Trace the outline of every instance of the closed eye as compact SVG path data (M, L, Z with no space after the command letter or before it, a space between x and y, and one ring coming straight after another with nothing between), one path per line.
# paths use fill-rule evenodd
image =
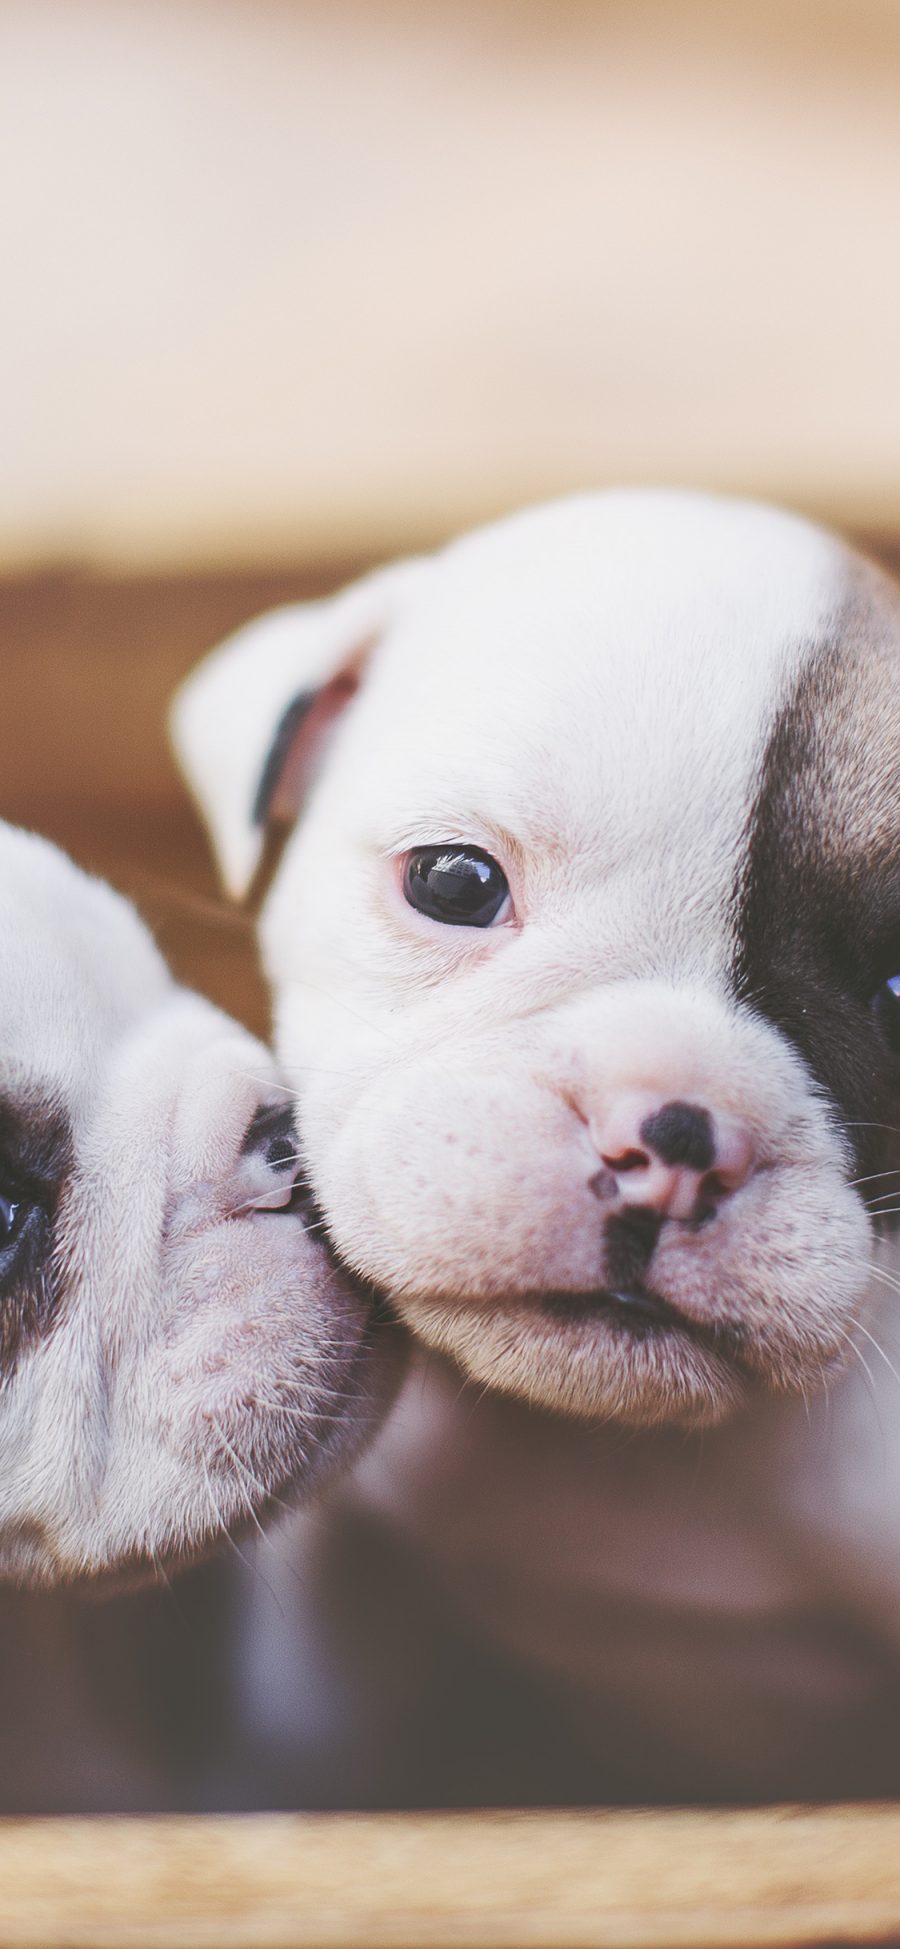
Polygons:
M0 1190L0 1282L2 1282L4 1262L14 1250L24 1231L28 1218L34 1207L22 1193Z
M0 1293L11 1277L15 1276L21 1262L25 1259L32 1261L48 1239L51 1229L51 1214L44 1204L20 1189L12 1193L0 1189Z
M24 1105L0 1098L0 1382L10 1377L24 1348L46 1334L56 1311L57 1295L53 1261L53 1233L56 1208L71 1161L71 1134L67 1119L53 1104L30 1102Z
M873 1012L882 1038L894 1054L900 1055L900 972L888 978L877 992L873 1002Z

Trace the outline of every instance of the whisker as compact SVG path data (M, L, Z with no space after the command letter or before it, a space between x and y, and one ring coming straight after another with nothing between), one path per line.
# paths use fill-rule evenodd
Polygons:
M269 1077L259 1077L254 1073L243 1069L233 1072L246 1080L256 1083L261 1088L269 1090L294 1098L296 1093L292 1087L280 1083Z
M877 1396L872 1372L861 1350L852 1338L852 1335L847 1335L847 1341L855 1353L867 1377L873 1402L877 1404Z
M332 1003L336 1003L349 1015L369 1030L379 1035L390 1045L396 1056L398 1069L421 1060L421 1051L414 1046L406 1048L400 1033L389 1030L383 1022L373 1020L352 1007L345 998L332 990L324 990L304 977L295 976L293 986L304 988ZM442 1042L452 1042L458 1031L449 1022L442 1036L437 1034L429 1041L428 1058L440 1069L449 1074L445 1065L435 1058L435 1051L439 1052ZM303 1066L282 1062L285 1073L303 1073ZM351 1071L341 1070L323 1073L350 1075Z
M872 1262L866 1262L866 1269L872 1276L880 1279L900 1294L900 1280L897 1276L892 1274L884 1267Z
M287 1207L288 1199L280 1204L271 1204L273 1193L277 1186L268 1192L260 1192L257 1197L245 1201L231 1208L228 1213L229 1217L234 1218L251 1211L269 1211L276 1215L285 1211Z
M373 1021L356 1009L341 995L332 989L323 989L317 984L305 977L294 976L292 986L303 988L323 998L333 1005L337 1004L347 1014L368 1029L382 1036L388 1042L402 1047L399 1035L394 1035L383 1023Z
M875 1414L876 1424L878 1428L883 1456L886 1460L887 1449L877 1392L871 1370L857 1343L851 1337L850 1345L860 1364L864 1373L866 1389Z
M213 1538L224 1539L236 1549L234 1541L229 1535L223 1513L218 1504L213 1492L205 1456L200 1452L199 1459L202 1470L207 1497L212 1512L213 1522L211 1534Z
M341 1410L337 1411L332 1415L303 1407L265 1400L260 1396L258 1403L260 1409L273 1420L289 1419L299 1421L306 1425L312 1421L318 1423L327 1419L337 1422L341 1417ZM298 1452L298 1462L304 1466L309 1457L304 1453Z
M262 1501L266 1499L266 1491L264 1485L260 1484L250 1470L246 1468L229 1442L217 1420L213 1418L211 1422L214 1431L227 1454L235 1465L245 1498L248 1513L261 1536L263 1532L251 1495L244 1485L248 1482Z
M169 1596L173 1600L180 1615L183 1615L183 1610L171 1580L162 1562L154 1545L149 1544L149 1553L152 1559L157 1580L163 1585Z
M304 1161L304 1153L298 1150L294 1152L278 1156L277 1162L272 1168L276 1169L280 1171L289 1164L302 1164ZM886 1193L885 1196L890 1195L898 1195L894 1193Z
M862 1332L885 1363L895 1380L900 1386L900 1375L884 1349L862 1322L857 1320L855 1330Z
M334 1076L345 1080L356 1079L358 1072L356 1068L347 1066L324 1065L311 1062L301 1063L282 1060L280 1056L276 1056L278 1069L285 1075L304 1077L308 1075L316 1075ZM294 1085L287 1086L281 1085L282 1090L297 1100L298 1090Z
M257 1561L249 1562L240 1550L234 1538L226 1528L223 1532L228 1543L244 1567L261 1581L271 1597L283 1622L284 1611L277 1594L261 1569ZM243 1472L239 1460L224 1435L217 1421L213 1419L212 1426L239 1471L239 1485L244 1502L263 1542L268 1542L255 1510L240 1477ZM260 1484L255 1484L261 1494ZM255 1482L251 1474L250 1479ZM204 1472L206 1467L204 1459Z

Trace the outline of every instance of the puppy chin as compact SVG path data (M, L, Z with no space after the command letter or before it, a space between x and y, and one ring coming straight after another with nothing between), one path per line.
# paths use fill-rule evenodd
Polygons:
M371 1295L329 1260L321 1243L307 1233L300 1218L258 1213L197 1228L169 1245L166 1286L172 1310L162 1312L159 1332L131 1373L121 1375L117 1412L132 1434L113 1443L98 1510L92 1521L77 1517L55 1540L50 1569L32 1554L30 1581L61 1578L121 1587L160 1577L217 1549L225 1532L235 1536L255 1528L279 1508L301 1504L355 1461L390 1405L402 1369L401 1334L372 1304ZM131 1461L132 1445L143 1451L143 1497Z
M159 1350L158 1393L174 1403L167 1443L185 1480L199 1492L192 1504L195 1523L213 1517L217 1530L253 1523L277 1499L303 1500L338 1468L350 1465L375 1428L393 1393L400 1359L397 1329L372 1303L370 1294L330 1260L323 1245L302 1229L302 1221L259 1213L241 1223L229 1222L190 1240L179 1256L176 1287L187 1310L182 1324Z
M668 1423L696 1429L715 1425L739 1405L750 1379L716 1345L716 1337L663 1328L637 1329L597 1295L570 1294L533 1296L485 1305L404 1298L397 1301L398 1312L423 1341L451 1358L470 1380L498 1392L518 1396L547 1411L587 1421L606 1420L644 1427Z

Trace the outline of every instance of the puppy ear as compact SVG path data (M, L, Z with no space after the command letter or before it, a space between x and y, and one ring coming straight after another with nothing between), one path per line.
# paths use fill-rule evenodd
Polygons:
M321 758L327 730L363 680L370 655L428 565L418 558L378 570L326 601L288 605L254 620L213 651L176 692L170 715L170 733L175 753L208 827L225 889L236 899L247 892L261 858L268 823L296 816Z

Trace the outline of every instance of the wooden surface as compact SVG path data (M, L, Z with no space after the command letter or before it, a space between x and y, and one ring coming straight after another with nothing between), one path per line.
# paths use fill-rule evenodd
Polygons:
M889 0L455 0L4 0L0 12L0 374L0 560L227 564L321 548L392 550L553 491L622 477L700 482L770 493L861 524L900 521L897 193L900 176L900 8Z
M686 1949L900 1941L900 1806L817 1810L787 1808L755 1812L375 1817L297 1816L0 1824L0 1949L262 1949L531 1949Z

